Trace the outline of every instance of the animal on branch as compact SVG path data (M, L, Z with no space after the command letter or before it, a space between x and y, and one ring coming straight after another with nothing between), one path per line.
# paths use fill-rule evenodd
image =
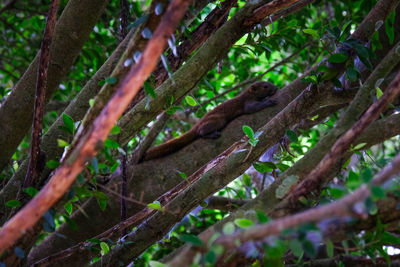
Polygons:
M278 87L271 83L262 81L254 83L236 97L223 103L208 113L193 126L188 132L177 138L170 140L159 146L149 149L145 154L143 158L145 161L162 157L175 152L199 138L218 138L221 134L221 130L232 120L241 115L254 113L270 106L276 105L276 101L270 98L272 96L277 92Z

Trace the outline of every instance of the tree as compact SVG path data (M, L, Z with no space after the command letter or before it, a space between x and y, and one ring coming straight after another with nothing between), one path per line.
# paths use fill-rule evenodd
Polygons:
M126 265L133 261L138 266L170 264L184 267L192 264L226 266L315 264L349 265L398 262L398 255L392 253L400 241L396 228L400 215L397 208L399 163L398 148L399 120L398 107L400 44L400 1L387 0L349 1L276 0L272 1L202 1L166 0L111 3L99 0L62 1L54 34L44 32L49 3L37 0L38 12L21 1L10 0L0 8L0 25L5 41L2 45L0 127L0 164L2 182L0 216L3 226L0 233L1 262L6 264L82 266L88 264ZM232 98L257 80L271 81L281 89L273 97L278 103L259 112L238 117L227 125L217 139L198 139L176 152L155 160L141 161L143 155L152 144L156 146L186 131L208 111ZM30 153L28 147L33 145L30 129L34 111L40 111L35 88L46 79L36 74L46 67L38 61L45 52L44 40L50 36L51 41L42 136L38 155ZM27 170L38 175L31 184L26 184ZM41 133L41 129L33 126L32 132ZM36 156L39 163L28 165Z

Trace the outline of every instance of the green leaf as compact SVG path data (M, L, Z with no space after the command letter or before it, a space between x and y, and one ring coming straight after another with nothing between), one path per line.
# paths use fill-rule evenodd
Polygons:
M293 254L295 256L300 259L301 258L302 258L304 254L304 249L303 251L302 245L300 241L296 239L291 239L289 243L289 247Z
M272 170L274 169L270 168L270 165L265 163L266 162L255 162L254 161L253 166L257 171L261 173L265 173L272 172Z
M38 190L36 188L32 187L26 187L28 188L24 188L23 191L24 192L30 196L33 197L38 193Z
M103 242L100 243L101 250L101 254L104 255L110 251L110 249L107 243Z
M334 187L329 187L331 188L327 188L327 190L332 198L337 199L344 197L346 194L346 193L342 188Z
M196 106L197 104L194 98L188 95L185 97L185 101L191 106Z
M329 258L333 258L334 256L334 246L331 240L328 240L326 243L326 248L327 254Z
M376 95L377 99L380 99L383 94L382 90L380 88L376 88Z
M250 176L246 173L245 172L242 176L242 180L244 185L247 186L251 186L251 181Z
M336 53L332 55L328 58L328 62L335 63L342 63L346 61L348 57L346 54L340 53Z
M46 164L47 168L51 169L55 169L60 166L60 162L59 161L51 160L49 161L47 161Z
M61 139L57 139L58 146L60 147L64 147L69 146L69 143Z
M23 204L18 200L10 200L6 202L6 206L9 207L19 207Z
M296 142L296 143L298 142L298 138L296 133L295 132L291 130L287 130L286 132L286 136L288 137L291 142Z
M110 134L111 135L115 135L120 133L121 131L119 126L117 125L116 125L111 129Z
M281 163L277 163L276 165L278 169L282 172L283 172L289 168L291 166Z
M181 178L185 180L187 177L187 175L185 173L178 170L177 169L178 174L182 177Z
M107 205L107 201L106 200L98 199L97 200L97 201L101 210L103 211L105 210Z
M63 123L66 128L70 134L73 134L75 130L74 122L72 118L66 114L64 112L62 116L63 122Z
M151 209L161 211L165 210L161 207L161 205L159 201L154 201L153 203L149 203L147 206Z
M255 139L254 138L254 132L250 126L244 125L242 128L243 131L247 137L251 140Z
M71 215L73 208L73 206L71 202L68 202L64 204L64 207L66 211L69 215Z
M92 107L93 107L95 100L94 99L90 99L89 102L89 106Z
M144 89L146 93L146 94L150 95L153 99L156 98L156 94L153 87L146 81L144 84Z
M254 223L253 221L245 218L237 218L239 219L235 219L234 222L238 227L242 228L246 228L250 227L255 224Z
M372 179L373 175L372 174L372 170L369 168L365 168L362 172L362 176L363 180L365 183L369 183Z
M191 245L198 246L202 246L204 245L202 241L196 236L191 234L184 234L180 236L180 239L186 243L190 243Z
M106 145L104 146L108 148L112 148L114 149L119 147L119 144L115 141L107 138L105 141L104 145Z
M316 31L312 29L304 29L303 32L307 34L311 35L317 39L321 38L320 37L317 31Z
M358 74L357 70L354 67L350 67L346 69L346 77L349 81L353 82L357 80Z
M359 187L362 183L362 182L358 175L352 171L350 171L346 181L346 185L349 189L353 190Z
M262 211L256 210L256 212L257 218L259 223L262 224L266 223L270 220L266 214Z
M373 197L373 198L377 199L381 199L385 198L386 194L384 190L379 186L372 186L371 189L371 193Z
M115 77L109 77L105 79L105 82L108 84L112 85L117 83L118 79Z
M394 41L395 32L394 25L394 20L395 12L394 10L385 22L385 31L388 37L389 41L390 44L392 45Z
M361 144L358 144L354 147L351 149L355 151L359 150L367 145L367 143L359 143Z
M381 238L381 241L385 243L396 244L400 244L400 238L386 231L384 231Z
M205 261L210 264L214 264L217 258L215 252L211 250L207 252L204 257Z

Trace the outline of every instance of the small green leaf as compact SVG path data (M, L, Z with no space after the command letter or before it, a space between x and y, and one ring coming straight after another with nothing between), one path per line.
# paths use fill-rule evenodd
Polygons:
M94 99L90 99L89 102L89 106L92 107L95 101Z
M400 238L386 231L384 232L383 233L381 239L382 242L387 243L396 244L400 244Z
M106 83L111 85L116 84L118 80L117 79L116 77L109 77L105 79L105 81Z
M254 138L254 132L250 126L244 125L242 128L243 131L247 137L251 140L255 139Z
M295 132L291 130L287 130L286 132L286 136L288 137L291 142L298 142L298 138L296 133Z
M190 96L186 96L185 99L186 102L191 106L196 106L197 104L194 98Z
M334 256L334 246L331 240L328 240L326 243L326 248L327 254L329 258L333 258Z
M32 187L26 187L28 188L24 188L23 191L24 192L30 196L33 197L38 193L38 190L36 188Z
M250 176L246 173L245 172L242 176L242 180L244 185L247 186L251 186L251 181Z
M107 243L103 242L100 243L101 250L101 254L104 255L109 252L110 249Z
M69 143L61 139L57 139L58 146L60 147L64 147L69 146Z
M274 169L270 168L270 165L265 163L266 162L255 162L254 161L253 166L257 171L261 173L265 173L272 172L272 170Z
M256 212L257 218L259 223L262 224L266 223L270 220L266 214L264 212L260 211L257 210Z
M108 148L112 148L114 149L119 147L119 144L115 141L107 138L105 141L104 145L106 145L104 146Z
M9 207L19 207L21 206L21 202L18 200L10 200L6 202L6 206Z
M254 223L253 221L245 218L237 218L239 219L235 219L234 222L238 227L242 228L246 228L251 227Z
M277 163L276 165L278 169L282 172L283 172L289 168L290 166L286 164L281 163Z
M369 183L372 179L373 176L372 171L370 168L365 168L362 172L362 176L363 180L365 183Z
M165 210L161 207L161 205L159 201L154 201L153 203L149 203L147 206L151 209L161 211Z
M291 239L289 243L290 250L292 251L293 255L297 257L298 258L302 258L303 254L304 254L304 250L303 250L301 242L297 239Z
M66 114L64 112L62 116L62 117L64 125L70 134L73 134L75 130L74 122L72 118Z
M357 70L354 67L350 67L346 69L346 77L349 81L353 82L357 80L358 74Z
M185 173L178 170L177 169L178 174L182 177L181 178L185 180L187 177L187 175Z
M191 234L184 234L180 236L180 239L185 242L188 243L189 243L195 246L203 246L203 242L196 236Z
M386 194L384 190L379 186L372 186L371 189L371 193L373 197L373 198L377 199L381 199L385 198Z
M215 252L211 250L207 252L204 257L205 261L210 264L214 264L216 260L217 257L216 256Z
M319 39L319 35L318 32L312 29L304 29L303 32L307 34L311 35L317 39Z
M65 203L64 207L66 211L69 215L71 215L73 208L73 206L71 202L66 202L68 203Z
M332 55L328 58L328 62L335 63L342 63L346 61L348 57L348 56L342 53L336 53Z
M111 129L110 134L111 135L115 135L120 133L120 131L121 131L119 126L117 125L116 125Z
M376 95L377 99L380 99L383 94L382 90L380 88L376 88Z
M60 166L60 162L58 161L52 160L50 160L46 162L46 166L50 169L55 169Z
M367 143L359 143L361 144L357 144L355 147L354 146L352 150L357 151L355 150L359 150L367 145Z
M144 89L146 93L146 94L150 95L153 99L156 98L156 94L153 87L146 81L144 84Z

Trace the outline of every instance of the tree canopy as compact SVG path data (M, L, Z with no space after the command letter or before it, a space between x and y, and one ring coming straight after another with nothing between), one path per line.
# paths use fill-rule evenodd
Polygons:
M0 218L0 266L104 266L340 266L387 265L400 263L399 245L400 99L400 0L265 0L253 1L231 0L157 0L139 1L75 0L29 1L9 0L0 5L0 32L2 36L0 66ZM151 160L143 159L147 150L184 135L209 112L218 106L216 120L212 134L198 136L178 150ZM279 88L275 95L246 102L255 112L242 112L237 96L258 81L268 81Z

